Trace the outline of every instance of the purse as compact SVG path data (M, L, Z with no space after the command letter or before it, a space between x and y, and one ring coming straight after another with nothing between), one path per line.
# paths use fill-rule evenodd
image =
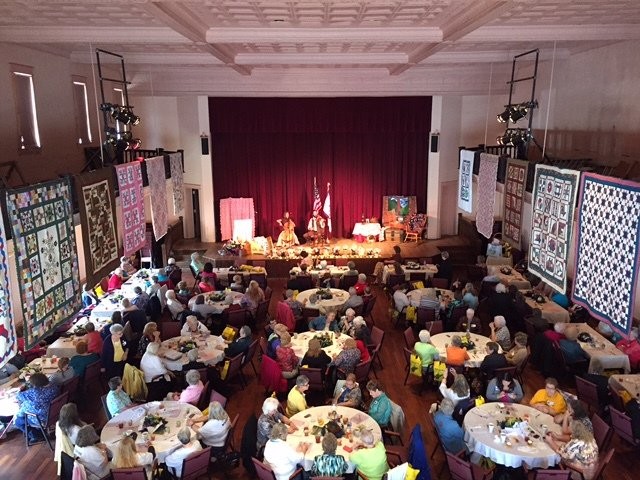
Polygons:
M420 357L416 354L412 353L410 357L410 374L415 376L418 377L422 377L422 361Z

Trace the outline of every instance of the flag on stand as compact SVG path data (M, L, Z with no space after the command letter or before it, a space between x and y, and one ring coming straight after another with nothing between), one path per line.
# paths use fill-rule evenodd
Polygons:
M322 205L316 180L316 177L314 177L314 183L313 194L314 198L313 205L313 210L314 212L318 212L322 209Z
M327 183L327 193L324 204L323 211L327 219L327 226L330 233L332 232L331 213L330 189L330 183Z

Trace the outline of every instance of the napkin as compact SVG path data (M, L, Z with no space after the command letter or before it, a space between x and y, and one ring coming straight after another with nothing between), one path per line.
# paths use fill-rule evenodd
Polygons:
M353 425L356 425L365 422L367 419L367 417L361 413L358 413L351 418L350 421Z

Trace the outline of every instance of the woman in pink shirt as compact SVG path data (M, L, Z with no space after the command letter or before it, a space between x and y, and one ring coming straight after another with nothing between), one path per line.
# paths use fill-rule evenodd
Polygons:
M203 390L204 390L204 386L201 380L200 373L196 370L189 370L185 376L186 381L188 385L181 393L175 392L169 393L166 400L171 400L178 401L182 403L188 403L197 406L199 400Z

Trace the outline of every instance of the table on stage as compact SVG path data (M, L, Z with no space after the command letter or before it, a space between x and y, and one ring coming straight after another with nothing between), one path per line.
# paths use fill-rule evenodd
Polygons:
M294 333L294 334L291 340L291 347L298 358L302 359L308 349L308 341L318 335L328 333L332 340L333 344L322 349L331 357L334 355L338 355L343 349L344 342L350 337L345 334L340 334L337 336L333 331L322 331L320 332L314 332Z
M311 430L320 423L325 424L329 421L331 413L334 409L341 419L346 418L352 425L353 432L350 440L346 436L341 439L336 451L336 455L342 455L347 461L349 467L347 473L352 473L356 467L349 461L350 453L343 449L347 446L355 450L354 446L358 444L358 429L366 429L371 431L376 442L381 440L382 434L380 427L375 420L365 413L352 408L339 406L320 406L306 409L291 417L292 423L299 429L288 435L286 442L295 449L303 442L309 443L310 447L306 454L302 465L305 470L311 470L315 456L323 454L321 441L316 442L316 438L312 435ZM305 427L309 428L309 434L305 435ZM341 420L341 427L345 425Z
M486 356L486 344L491 341L490 338L481 335L470 333L470 339L475 345L475 349L468 351L470 359L465 362L465 366L469 368L478 368ZM441 333L431 336L431 343L438 349L440 361L446 362L446 345L451 345L451 341L454 334L460 336L467 335L463 332L450 332L448 333ZM499 345L499 353L503 353L501 348Z
M562 430L559 425L555 424L551 416L540 412L532 407L520 404L487 403L469 410L464 419L465 441L470 450L490 459L496 463L509 467L518 468L524 465L528 468L547 468L556 465L560 462L560 457L544 440L545 428L558 433ZM527 422L523 432L516 428L504 428L500 434L497 433L498 422L504 421L508 417L519 418Z
M538 303L533 299L525 296L525 301L532 309L536 308L540 309L542 313L542 317L550 323L568 323L571 321L569 311L557 304L547 297L544 297L546 303ZM520 293L525 293L525 290Z
M629 357L623 352L619 350L610 342L604 338L601 334L585 323L576 323L575 325L580 333L585 332L589 334L593 341L588 343L579 341L582 348L590 358L592 363L597 358L604 369L623 369L625 373L631 372ZM589 371L593 371L590 364Z
M201 410L189 404L172 401L166 401L160 402L156 401L132 407L121 412L108 421L101 431L101 440L112 452L117 449L118 443L128 431L137 432L145 431L142 426L146 415L151 414L158 415L166 420L167 424L163 433L150 433L151 445L155 448L158 463L163 463L167 455L176 447L180 445L177 435L178 431L186 425L186 421L189 417L201 415ZM136 443L143 444L142 435L137 435ZM191 431L193 438L196 432Z
M371 237L375 238L375 241L383 241L383 229L379 223L359 223L361 222L355 224L352 233L353 239L360 243L364 242Z
M311 303L309 299L312 294L318 292L318 288L313 288L301 292L297 295L296 299L303 304L305 308L318 309L321 307L327 308L340 309L345 304L349 297L349 293L341 289L331 288L330 290L332 295L332 299L327 299L319 300L315 303Z
M179 351L180 345L184 345L193 342L198 351L198 361L207 365L215 365L224 359L224 349L226 345L222 337L213 335L204 336L200 335L195 337L187 336L174 337L163 341L160 348L158 355L163 358L163 362L167 368L173 371L181 371L184 364L188 363L187 354Z

